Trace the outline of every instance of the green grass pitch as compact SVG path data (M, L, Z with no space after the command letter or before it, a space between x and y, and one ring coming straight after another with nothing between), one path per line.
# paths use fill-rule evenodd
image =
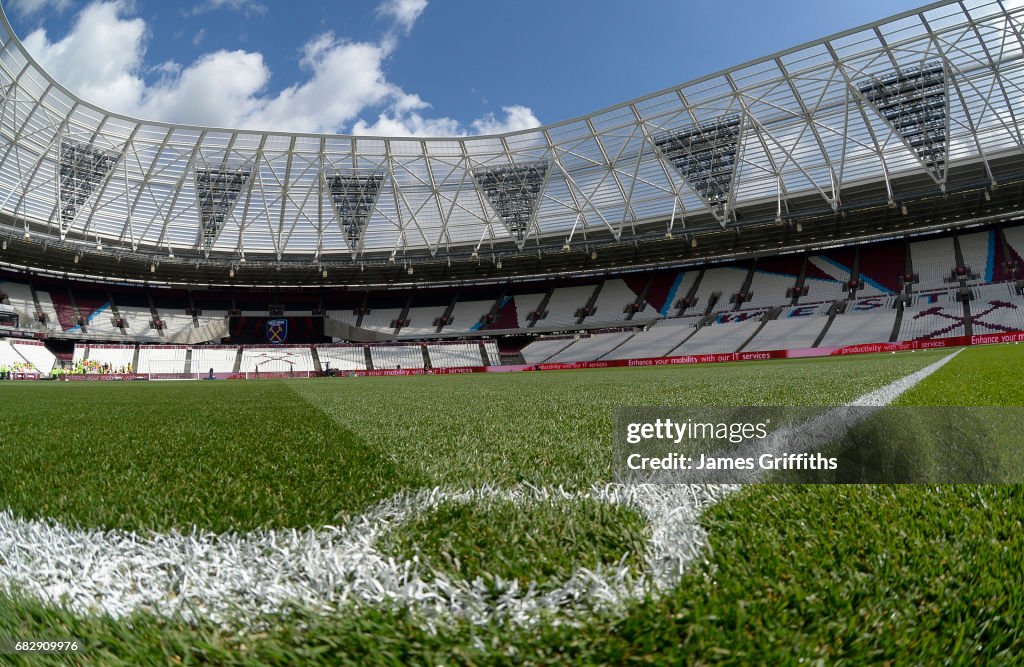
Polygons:
M580 489L611 479L611 409L622 405L838 405L913 372L947 355L948 351L850 358L659 368L459 376L183 383L6 383L0 386L4 430L0 443L0 506L25 519L54 519L72 527L223 532L336 525L405 489L530 485ZM142 615L120 620L79 615L13 594L0 594L0 637L81 637L86 651L72 658L34 656L31 664L71 660L89 664L563 664L808 663L992 664L1017 662L1024 651L1024 498L1021 486L748 486L709 509L701 519L710 544L670 593L570 622L552 616L529 627L449 621L427 630L409 610L363 608L327 616L296 608L271 626L252 629ZM397 558L417 558L465 576L499 576L543 584L575 567L620 561L634 567L647 529L635 512L593 503L539 504L523 509L498 502L434 510L396 529L381 546ZM970 348L898 400L904 405L1024 405L1024 346Z

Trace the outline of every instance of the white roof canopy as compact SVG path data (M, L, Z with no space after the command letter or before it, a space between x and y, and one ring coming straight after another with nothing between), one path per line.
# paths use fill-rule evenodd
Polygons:
M102 110L64 89L34 62L3 17L0 36L0 225L57 238L157 254L231 259L248 254L288 259L423 256L480 250L520 251L538 244L560 244L592 238L621 241L638 235L728 224L745 205L773 202L782 215L790 198L814 196L835 209L849 186L921 173L942 189L949 165L981 162L1024 149L1019 118L1024 97L1024 8L1017 3L974 1L937 4L796 48L583 117L532 130L494 136L426 139L294 134L184 126L134 119Z

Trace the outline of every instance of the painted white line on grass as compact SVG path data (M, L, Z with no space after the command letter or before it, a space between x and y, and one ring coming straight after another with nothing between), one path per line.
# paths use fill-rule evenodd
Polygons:
M761 440L746 443L710 454L713 457L734 458L740 456L751 456L755 458L765 455L775 457L820 451L823 447L842 438L851 429L889 405L903 394L940 369L965 349L961 348L924 368L878 389L867 393L839 407L830 409L819 415L794 426L777 429ZM730 471L729 481L742 484L755 483L763 477L763 470L756 469ZM674 473L666 472L663 479L671 479Z
M296 605L328 613L350 606L409 607L419 613L426 627L457 616L477 624L501 619L528 624L553 611L569 615L615 607L640 596L674 587L686 565L701 555L707 536L699 524L700 513L739 486L606 484L579 491L521 485L510 489L481 488L460 492L437 489L403 492L373 506L345 526L308 530L269 530L238 534L108 531L68 528L56 521L19 519L9 511L0 512L0 589L69 608L78 613L123 617L140 612L193 620L206 619L229 624L260 624ZM605 566L594 570L578 569L567 579L541 591L532 586L524 590L512 581L498 594L490 583L453 578L410 561L396 561L374 548L379 535L412 515L446 503L477 502L490 498L522 503L588 499L631 507L646 517L651 532L642 574L623 566ZM884 406L943 366L957 353L847 404Z
M54 521L24 521L7 512L0 513L0 578L5 588L54 604L66 604L76 612L123 617L139 611L227 622L274 614L296 603L328 613L348 603L417 608L426 620L460 616L481 624L499 617L525 623L542 611L594 610L613 606L676 580L683 564L696 557L703 545L703 536L696 519L702 508L714 502L723 489L701 486L629 486L609 484L580 492L523 486L506 489L480 488L460 493L436 489L402 493L374 506L346 526L303 531L287 530L257 531L245 534L170 533L145 536L133 532L69 529ZM506 582L504 591L495 596L495 586L480 580L455 579L408 561L397 561L377 551L374 543L382 533L411 515L443 504L499 499L515 502L570 501L587 498L628 507L643 513L651 532L643 576L622 565L578 570L551 590L521 589L515 581Z

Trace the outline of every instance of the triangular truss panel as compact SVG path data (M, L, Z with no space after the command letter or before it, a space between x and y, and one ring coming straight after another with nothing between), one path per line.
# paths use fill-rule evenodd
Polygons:
M482 214L480 200L471 177L467 177L466 184L453 193L437 193L447 217L443 232L443 243L448 245L471 244L479 242L481 238L481 234L489 231L490 227Z
M748 126L744 133L743 156L735 178L734 195L736 202L777 198L779 217L785 214L791 193L817 192L828 205L835 207L838 202L845 145L844 134L850 120L844 114L844 102L850 94L848 85L825 47L819 46L804 50L790 57L786 55L739 70L732 75L735 80L749 82L739 91Z
M952 27L934 35L935 50L941 52L949 81L949 126L950 132L948 161L954 163L961 159L970 160L975 153L992 154L1005 150L1005 146L1014 144L1024 149L1024 139L1018 110L1022 77L1020 72L1004 66L996 68L978 67L985 62L1003 63L1018 62L1024 54L1024 46L1018 38L1018 30L1009 18L1001 15L987 18L980 17L967 25ZM927 15L931 25L941 24L941 18Z
M174 255L216 261L275 255L281 262L452 259L509 254L535 244L537 253L658 238L722 227L749 228L833 213L838 227L870 197L894 205L932 182L948 191L1010 179L1024 150L1024 6L1019 2L969 1L936 3L571 120L532 129L476 137L400 138L250 132L147 122L107 113L62 88L29 57L9 29L0 31L0 196L0 231L80 241L93 237L107 249Z
M480 230L486 223L481 207L481 202L474 183L469 165L469 159L461 154L441 157L431 157L429 161L432 178L437 186L434 194L439 215L440 225L431 231L432 251L449 250L456 245L477 243L480 239Z
M251 170L243 168L234 169L226 168L197 168L194 175L195 187L199 208L201 227L200 231L203 244L208 251L216 240L227 218L242 194L251 176Z
M444 217L438 194L449 187L446 181L452 170L452 165L426 157L422 152L417 155L407 148L409 143L392 142L392 149L402 150L402 154L394 156L391 162L391 176L393 181L399 227L398 243L394 248L394 254L403 253L409 246L419 246L431 253L435 252L442 233Z
M726 216L731 198L739 156L741 129L741 117L737 114L722 117L694 126L660 132L652 136L652 140L666 160L679 172L694 191L722 218Z
M126 147L124 159L127 171L142 176L130 180L122 186L127 202L124 230L120 240L135 247L159 243L164 237L166 222L165 212L172 209L181 173L188 173L192 152L182 147L171 145L172 132L166 132L164 136L167 140L155 145L136 141ZM196 225L189 225L189 234L194 240Z
M867 78L858 85L859 92L878 112L915 153L940 184L945 181L947 158L948 103L947 78L945 69L940 61L927 61L919 65L890 70Z
M121 157L118 153L97 148L90 143L63 137L60 142L59 151L59 198L61 235L65 234L81 208L88 200L93 192L114 169Z
M538 205L550 167L547 161L532 162L480 168L473 169L473 177L476 184L501 219L520 248L524 245L536 213Z
M331 200L343 230L347 245L353 252L357 252L368 222L374 210L384 179L384 174L381 170L369 173L347 172L333 172L324 174Z
M644 140L636 148L638 168L623 181L630 196L629 208L638 221L663 220L668 218L673 225L676 218L684 219L688 211L679 191L683 186L680 180L674 180L672 174L677 173L658 157L655 148Z
M795 92L800 105L807 110L807 128L801 140L787 152L787 164L791 170L798 169L805 173L810 182L834 204L838 204L839 193L845 183L871 177L883 172L872 128L868 126L863 110L865 106L857 100L843 69L833 59L833 55L823 46L814 50L815 66L812 70L789 76L787 81ZM786 71L806 65L797 54L779 59ZM787 183L790 192L799 191L799 179ZM809 147L811 139L818 144L817 152ZM824 159L816 159L815 154L821 155ZM871 118L878 120L873 112ZM738 198L745 196L741 191Z
M611 170L599 166L598 168L582 169L565 168L563 175L570 192L570 196L581 216L581 223L589 233L599 231L615 235L620 233L622 221L628 217L625 211L625 197L617 179ZM558 158L557 164L563 164L563 152L555 150L555 154Z

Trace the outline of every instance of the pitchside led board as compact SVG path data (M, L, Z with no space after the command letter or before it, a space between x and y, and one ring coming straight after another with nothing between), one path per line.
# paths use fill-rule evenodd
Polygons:
M293 316L285 317L258 317L240 316L230 318L229 329L231 342L235 344L261 345L287 345L332 342L323 332L323 318L310 316L300 317Z

